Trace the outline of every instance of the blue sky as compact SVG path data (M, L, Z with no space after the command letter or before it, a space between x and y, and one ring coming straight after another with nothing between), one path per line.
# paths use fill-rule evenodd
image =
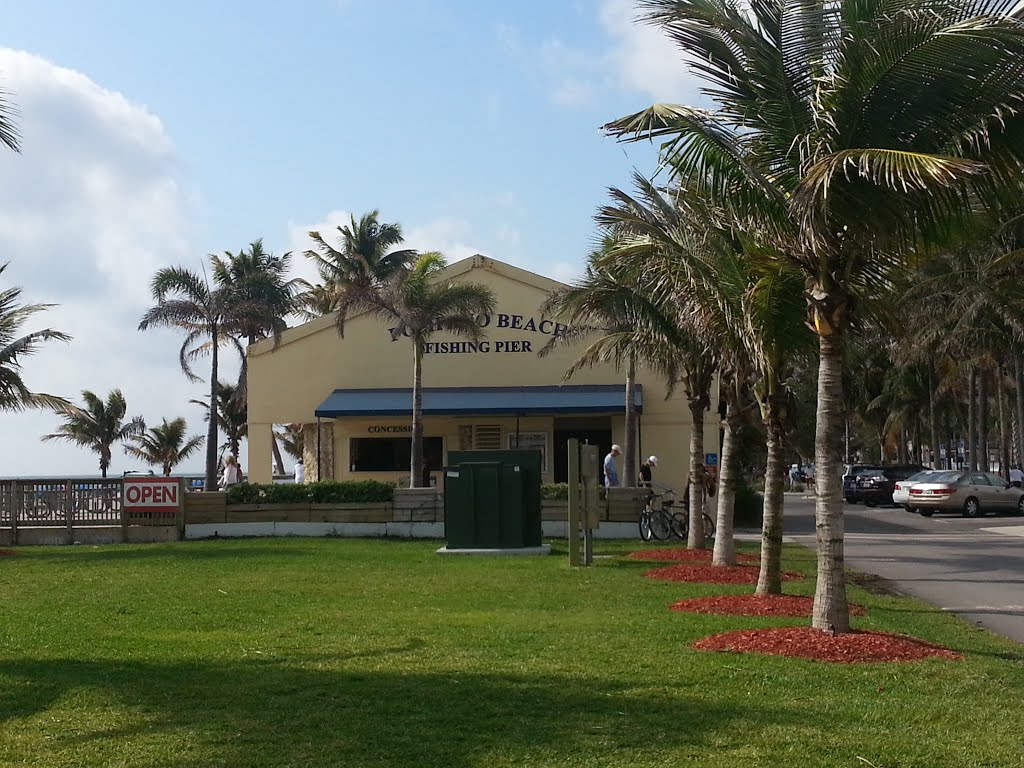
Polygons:
M325 0L278 2L81 3L40 0L6 7L4 49L0 51L0 81L21 109L24 153L0 155L0 247L11 264L6 277L25 288L27 299L60 303L44 320L77 336L67 350L43 352L25 372L31 387L63 394L122 386L132 409L152 420L182 414L201 430L198 414L181 403L198 393L176 370L177 339L171 334L140 337L134 326L148 299L144 288L154 268L172 262L197 267L206 253L239 249L259 236L275 251L304 249L306 229L338 224L346 213L379 209L384 219L403 224L412 247L443 250L452 261L478 252L565 280L578 272L593 237L592 215L609 184L626 185L632 169L653 170L650 147L623 147L600 135L600 124L660 100L693 102L698 97L676 51L652 29L635 25L630 0L523 0L518 2ZM35 436L56 426L52 415L3 416L26 434L32 449L0 454L1 474L39 472L42 461L57 471L90 471L94 461L74 449L37 444ZM300 257L296 272L310 273Z

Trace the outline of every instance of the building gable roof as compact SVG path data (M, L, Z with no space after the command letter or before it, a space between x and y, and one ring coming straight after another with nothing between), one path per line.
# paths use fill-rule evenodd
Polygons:
M438 275L437 280L450 280L467 274L477 269L487 270L508 279L537 289L546 293L565 287L563 283L557 281L482 255L478 254L461 260L450 265ZM247 353L250 357L267 353L282 345L293 343L314 334L328 330L335 332L337 313L335 312L288 329L281 335L276 344L274 339L264 339L249 346ZM360 313L352 316L358 317Z

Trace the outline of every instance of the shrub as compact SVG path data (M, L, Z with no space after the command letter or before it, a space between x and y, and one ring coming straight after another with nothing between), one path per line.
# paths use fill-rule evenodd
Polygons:
M234 486L227 491L227 504L233 504L344 503L370 503L389 502L393 499L394 489L393 484L369 480L361 481L324 481L306 484L242 484Z
M543 484L541 487L541 496L542 500L557 501L568 501L568 483L554 483L552 484Z
M742 481L737 484L735 502L734 524L738 527L747 527L760 528L762 524L764 500L762 494Z

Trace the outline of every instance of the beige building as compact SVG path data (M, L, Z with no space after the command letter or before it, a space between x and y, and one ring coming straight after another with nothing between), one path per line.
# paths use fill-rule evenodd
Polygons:
M495 314L480 321L486 332L485 341L473 343L438 334L429 344L423 363L425 454L435 482L450 450L532 448L542 450L545 482L565 482L567 474L566 441L573 437L601 445L602 456L613 443L624 444L624 375L609 365L581 371L563 386L563 376L579 350L565 345L543 358L537 354L561 327L538 309L558 282L482 256L475 256L449 266L444 279L489 285L496 297ZM413 351L408 338L393 340L385 323L365 315L348 319L343 338L337 332L333 315L287 330L276 347L270 339L249 347L249 477L254 483L271 481L273 424L304 424L306 479L372 479L408 482ZM686 403L679 392L667 399L665 383L642 369L638 374L639 456L658 455L660 463L654 479L680 490L685 486L690 424ZM705 416L706 453L717 453L718 419L714 409Z

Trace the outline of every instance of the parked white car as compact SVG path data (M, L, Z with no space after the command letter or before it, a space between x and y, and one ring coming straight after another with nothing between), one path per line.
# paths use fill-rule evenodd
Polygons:
M926 481L928 477L939 474L940 470L926 470L917 473L903 480L900 480L895 483L893 493L893 503L911 512L915 511L910 502L911 498L910 490L914 483Z

